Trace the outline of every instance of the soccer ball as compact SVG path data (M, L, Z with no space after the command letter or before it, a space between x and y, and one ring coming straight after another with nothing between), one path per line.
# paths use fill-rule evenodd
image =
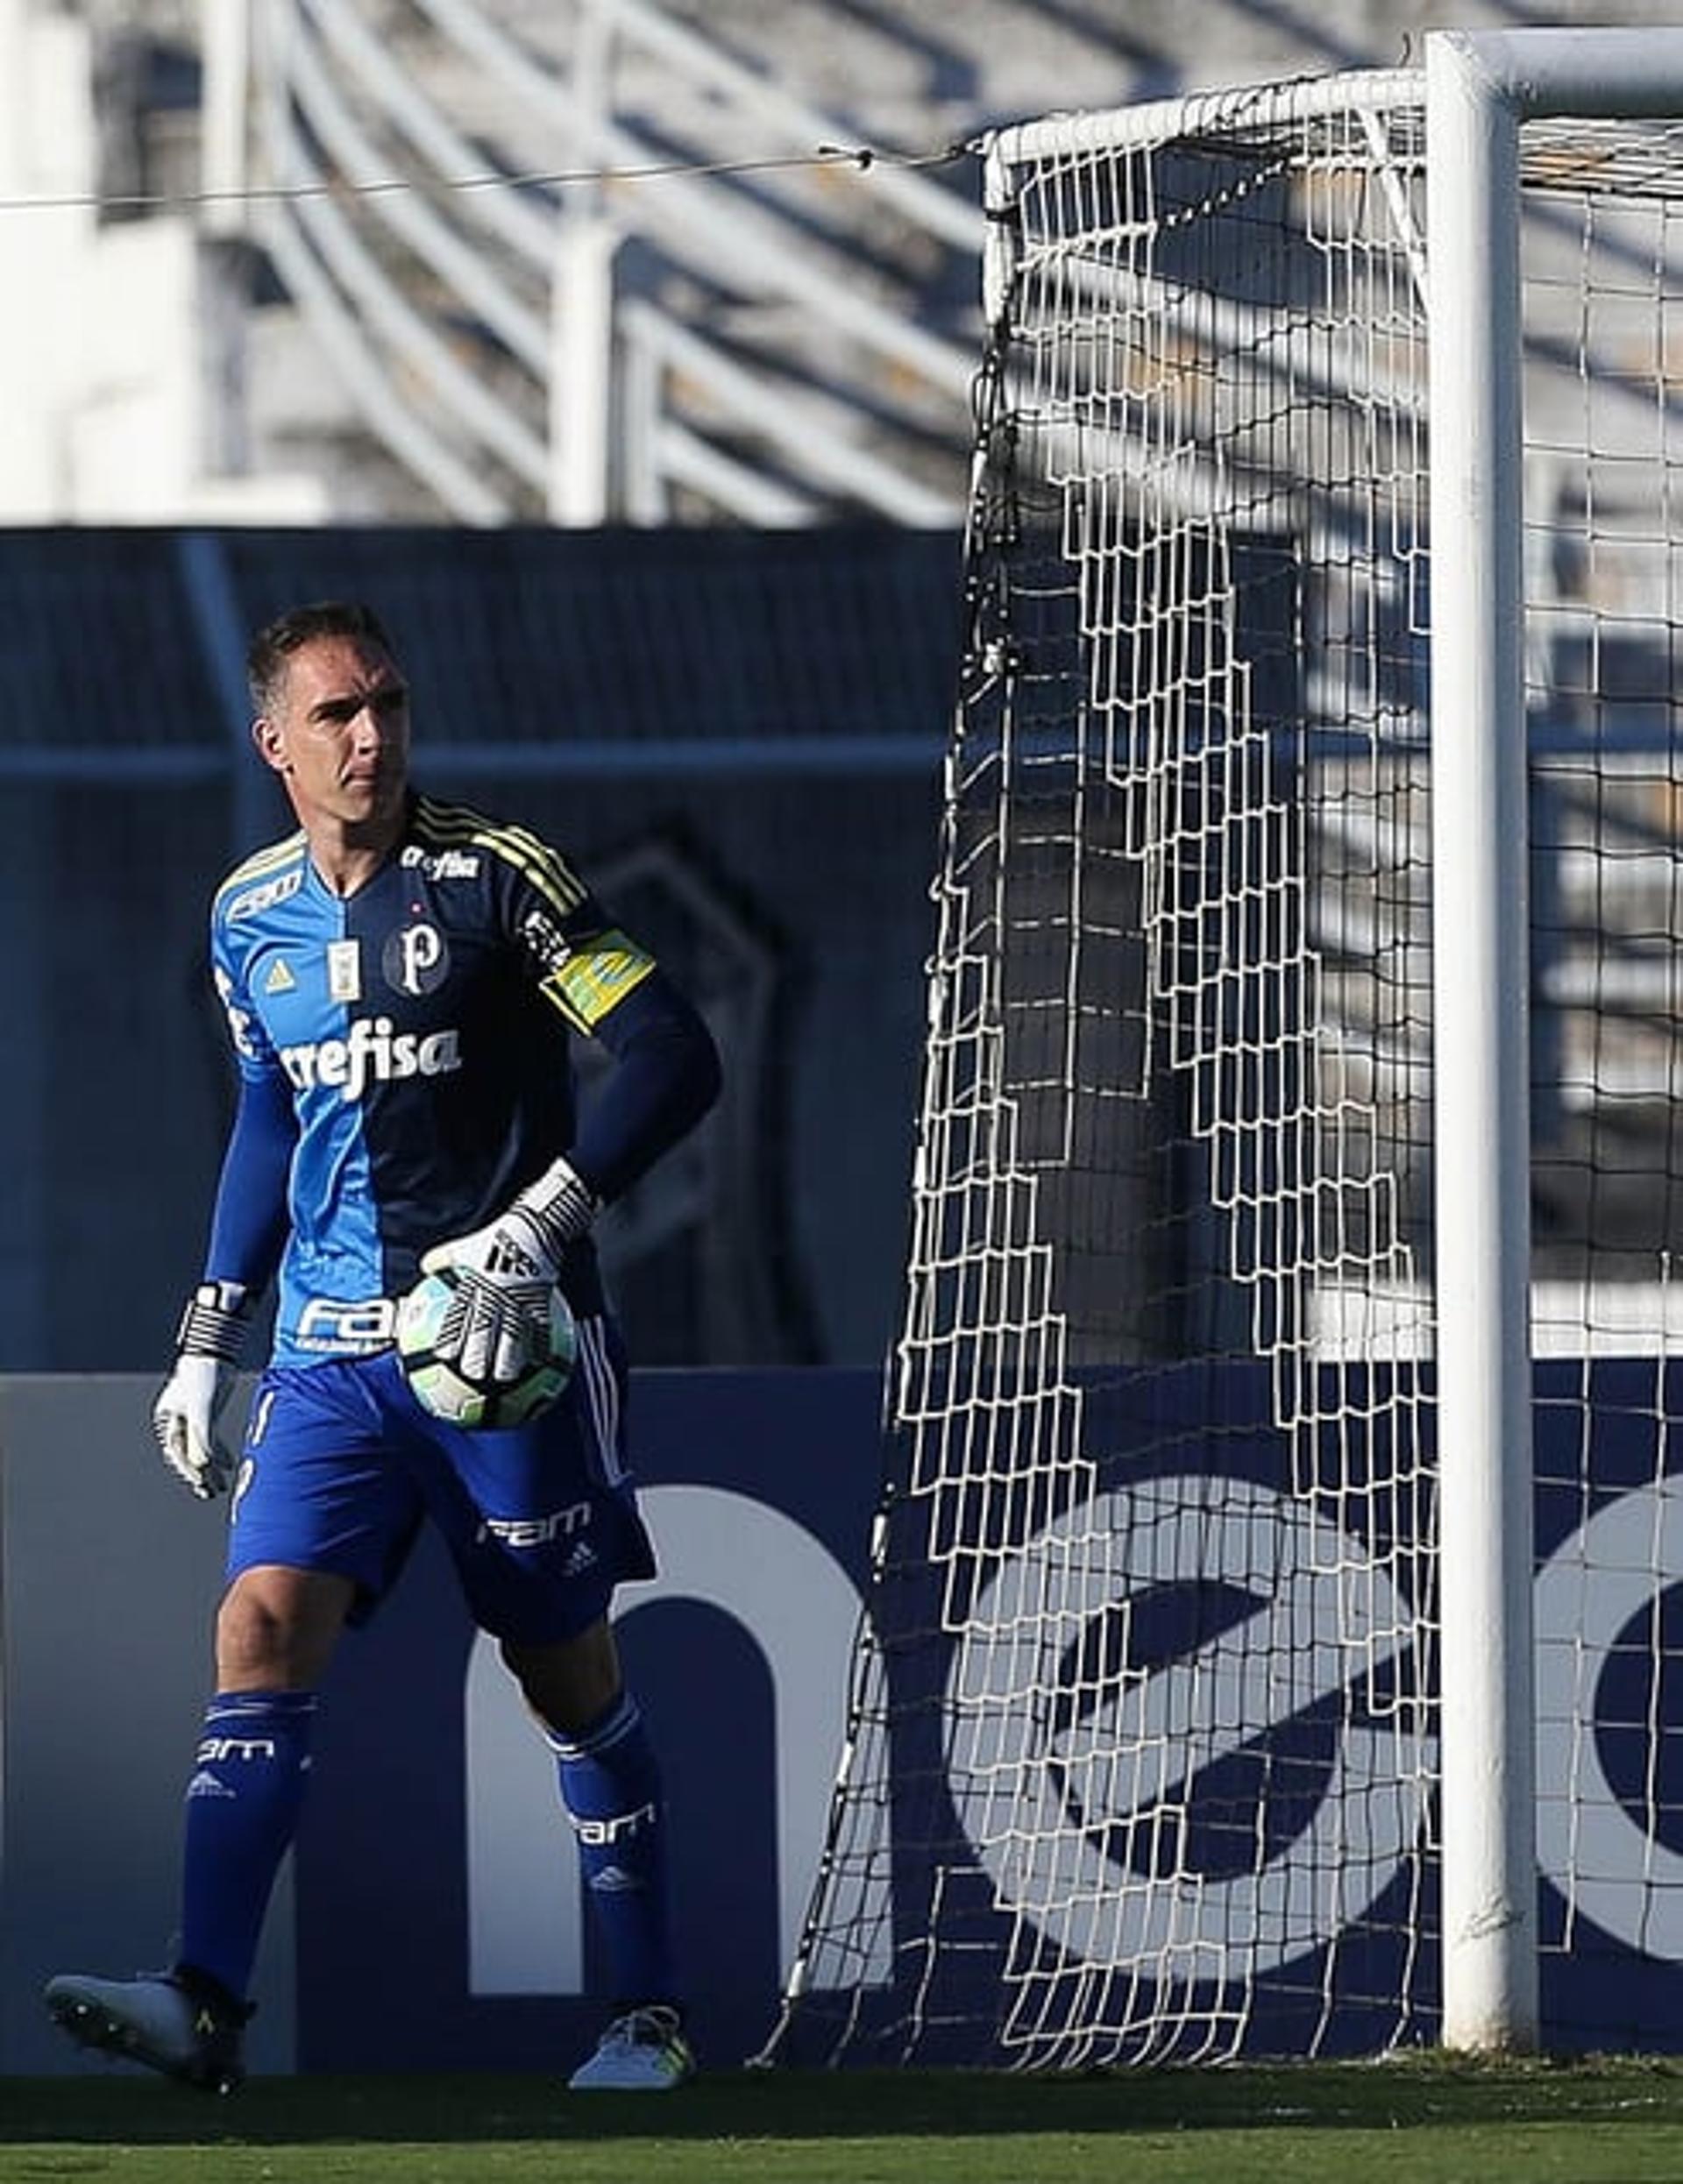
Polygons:
M448 1266L425 1276L401 1300L397 1317L397 1344L406 1377L420 1405L433 1415L466 1429L514 1427L536 1418L554 1403L567 1386L574 1367L577 1348L576 1325L571 1309L558 1288L550 1288L548 1352L512 1383L494 1383L465 1376L457 1364L442 1361L436 1351L437 1337L460 1278L458 1270Z

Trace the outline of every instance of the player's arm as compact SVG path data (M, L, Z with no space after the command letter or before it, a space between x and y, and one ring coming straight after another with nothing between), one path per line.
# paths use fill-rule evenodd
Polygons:
M591 1031L614 1057L614 1067L582 1123L566 1163L599 1207L616 1200L700 1122L717 1099L722 1078L716 1045L698 1010L655 967Z
M179 1327L175 1365L153 1408L153 1429L166 1462L200 1499L210 1500L227 1486L235 1456L220 1431L252 1308L273 1273L286 1233L288 1182L296 1125L289 1089L278 1070L242 1074L239 1102L223 1159L203 1278L187 1301Z
M438 1343L472 1376L512 1380L542 1345L549 1293L568 1246L589 1228L604 1206L621 1195L700 1121L718 1096L721 1073L716 1046L701 1015L646 957L638 957L635 977L617 982L611 1004L583 1022L576 1007L563 1011L606 1046L614 1061L568 1152L520 1193L497 1221L473 1234L437 1247L422 1261L427 1272L451 1264L467 1272ZM562 1006L551 981L544 989Z

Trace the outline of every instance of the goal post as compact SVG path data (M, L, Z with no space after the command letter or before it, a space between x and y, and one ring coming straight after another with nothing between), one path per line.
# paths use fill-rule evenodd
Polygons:
M1435 558L1453 552L1456 582L1433 589L1431 626L1438 1408L1440 1475L1443 2035L1450 2046L1531 2047L1537 2038L1531 1616L1532 1535L1529 1331L1530 1191L1526 708L1523 682L1522 334L1516 102L1466 39L1434 35L1425 61L1431 536Z
M1683 1686L1670 1601L1683 1569L1683 1496L1674 1492L1672 1252L1683 1230L1683 787L1674 674L1683 652L1683 397L1672 394L1683 267L1683 32L1521 32L1431 36L1424 67L1257 87L1001 130L984 145L989 230L961 684L947 763L905 1314L890 1376L884 1486L827 1844L772 2055L1047 2067L1377 2050L1411 2039L1523 2049L1550 2032L1538 1955L1578 1949L1574 1988L1620 1997L1683 1959L1664 1891L1683 1883L1664 1720Z
M1441 1466L1443 2027L1447 2044L1474 2048L1533 2046L1538 2037L1531 1446L1527 699L1525 684L1524 461L1521 127L1534 117L1634 119L1683 114L1683 30L1435 33L1426 39L1426 159L1431 342L1431 536L1456 581L1434 586L1431 618L1438 1437Z

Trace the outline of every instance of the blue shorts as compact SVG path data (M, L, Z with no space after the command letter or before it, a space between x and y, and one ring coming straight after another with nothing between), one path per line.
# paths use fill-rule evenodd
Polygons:
M494 1636L536 1645L572 1637L602 1617L618 1583L654 1575L655 1561L622 1459L626 1362L612 1322L597 1316L580 1321L579 1365L561 1400L536 1421L517 1429L468 1432L423 1412L410 1391L394 1351L268 1369L255 1388L240 1468L233 1493L226 1567L228 1578L267 1564L345 1576L358 1587L352 1620L366 1621L401 1572L424 1518L434 1521L449 1549L475 1623Z

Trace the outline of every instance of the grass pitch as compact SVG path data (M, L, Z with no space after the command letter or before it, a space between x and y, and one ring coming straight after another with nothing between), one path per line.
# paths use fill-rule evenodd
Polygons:
M265 2079L222 2102L115 2067L51 2080L0 2080L0 2180L112 2180L127 2184L1076 2184L1138 2179L1154 2184L1631 2184L1683 2180L1683 2061L1484 2064L1422 2056L1366 2064L1157 2071L1035 2077L955 2073L759 2073L708 2077L671 2096L567 2095L557 2079L498 2076Z

